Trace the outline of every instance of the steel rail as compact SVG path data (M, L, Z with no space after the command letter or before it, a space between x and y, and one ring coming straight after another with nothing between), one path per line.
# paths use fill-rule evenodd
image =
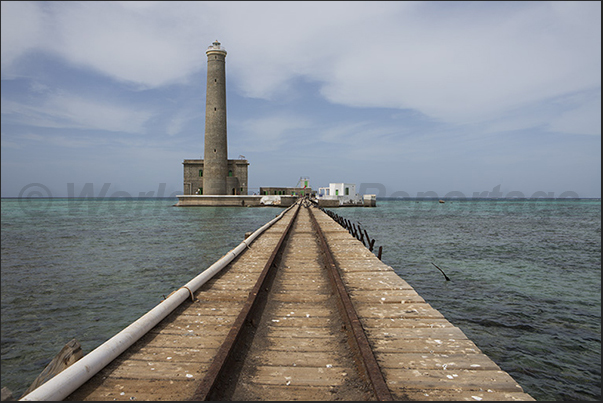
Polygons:
M263 269L255 285L251 291L241 311L234 322L225 340L220 347L206 374L194 393L191 399L195 401L215 400L215 393L217 393L219 382L225 375L228 368L235 358L234 352L242 339L246 324L250 324L254 327L253 320L254 315L259 311L267 293L269 288L269 284L274 277L275 269L278 266L277 257L285 245L285 240L289 234L298 214L302 203L298 201L298 206L294 214Z
M384 378L368 340L346 288L341 277L341 275L325 237L312 211L309 207L310 217L313 225L317 233L331 281L339 297L339 303L350 338L352 344L356 351L362 367L371 386L377 400L384 401L390 401L394 400Z

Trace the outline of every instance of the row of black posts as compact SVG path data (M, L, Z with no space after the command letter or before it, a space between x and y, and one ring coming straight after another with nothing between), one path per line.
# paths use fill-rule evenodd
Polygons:
M358 225L354 224L349 220L343 217L342 217L331 211L319 208L324 212L343 227L349 231L349 233L359 240L372 252L374 248L375 239L371 240L366 230L361 228L359 223ZM381 260L382 252L382 246L379 246L377 257Z

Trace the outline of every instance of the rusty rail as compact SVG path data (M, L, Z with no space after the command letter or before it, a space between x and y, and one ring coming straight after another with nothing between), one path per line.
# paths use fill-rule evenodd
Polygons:
M278 266L277 257L279 253L285 245L285 240L289 234L301 206L300 202L292 218L263 269L255 285L249 294L244 306L235 321L225 340L219 349L205 376L196 390L191 399L196 401L211 400L215 400L214 395L218 389L219 381L226 373L227 369L236 357L234 353L237 348L237 344L241 341L246 325L254 326L254 315L261 311L262 303L265 303L265 297L268 292L269 286L274 277L275 268Z
M376 399L389 401L393 400L391 393L386 384L380 369L339 272L323 233L315 218L311 208L302 201L298 206L293 216L262 271L243 308L237 317L225 340L219 349L205 376L190 400L216 400L220 391L228 381L230 368L236 367L235 363L238 352L251 332L245 331L256 327L255 320L261 313L274 278L280 253L286 244L286 240L295 221L301 207L309 208L310 217L324 255L325 263L331 284L338 298L338 305L348 332L350 345L356 354L359 369L363 372L372 389Z
M324 253L325 262L329 272L330 278L339 298L340 306L352 344L358 354L362 369L371 385L376 398L381 401L392 401L393 398L384 378L359 319L342 279L338 268L336 264L325 237L312 211L312 207L309 210L312 223L316 231Z

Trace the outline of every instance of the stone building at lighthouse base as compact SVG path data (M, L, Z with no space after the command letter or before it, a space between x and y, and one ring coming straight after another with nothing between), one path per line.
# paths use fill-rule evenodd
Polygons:
M228 159L228 175L226 178L226 183L227 195L247 195L248 191L248 170L249 162L245 159ZM203 195L203 191L204 159L186 159L183 161L184 181L183 195Z

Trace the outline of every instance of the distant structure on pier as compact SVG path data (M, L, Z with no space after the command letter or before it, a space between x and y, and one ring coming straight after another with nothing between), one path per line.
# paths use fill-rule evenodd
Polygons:
M248 189L248 161L244 158L228 160L227 150L226 86L225 59L227 52L217 40L206 51L208 59L207 70L206 105L204 144L204 159L185 159L183 163L184 169L184 195L247 195Z
M320 187L318 190L317 197L318 205L324 207L355 206L376 207L376 195L372 194L359 195L356 191L356 185L351 183L330 183L328 187Z

